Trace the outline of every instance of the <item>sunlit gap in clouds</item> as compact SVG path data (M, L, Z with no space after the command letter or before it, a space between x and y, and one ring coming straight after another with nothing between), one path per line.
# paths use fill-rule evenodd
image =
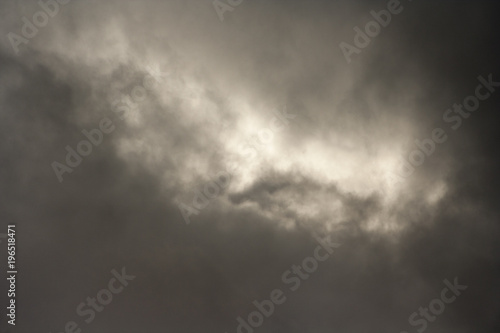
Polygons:
M149 92L146 100L124 118L124 125L134 131L133 137L117 131L119 138L116 142L118 155L130 162L143 166L162 181L167 189L175 187L186 199L230 164L236 165L230 185L212 205L236 210L249 204L233 204L227 197L246 191L270 174L297 174L325 186L334 186L343 194L361 198L379 197L381 208L363 225L373 231L398 230L404 227L406 221L398 221L392 214L395 206L412 196L414 177L403 178L397 175L407 148L402 143L410 141L418 130L407 120L398 118L369 123L360 130L343 128L343 122L352 121L350 112L345 112L338 118L333 113L334 128L321 129L322 116L331 108L327 105L305 106L310 114L321 115L312 120L316 133L295 133L303 130L304 124L311 119L281 102L258 100L240 91L223 94L194 69L172 64L169 57L152 54L148 57L141 57L126 45L120 33L116 32L113 36L122 47L116 51L122 55L116 59L114 54L95 56L86 51L74 56L75 61L85 56L85 64L102 68L105 75L110 76L120 66L133 66L130 70L140 73L160 72L166 78ZM274 193L278 201L290 203L288 208L304 219L324 219L325 226L345 220L342 200L330 199L327 195L319 199L316 191L310 191L297 202L290 201L292 194ZM288 112L297 115L284 130L274 132L271 139L253 149L254 154L244 150L258 138L258 132L269 127L275 112L288 106ZM437 205L446 192L446 183L441 179L419 191L429 206ZM270 210L265 212L269 219L290 226L291 222L279 216L278 212ZM64 74L53 64L49 64L57 73ZM391 134L383 134L386 127L391 129ZM381 103L371 102L378 108ZM325 210L331 217L327 221ZM126 88L127 81L120 84ZM335 105L339 101L329 101ZM56 53L65 51L56 49ZM346 95L349 89L344 87Z
M144 120L142 125L129 119L140 134L130 137L122 137L118 147L123 158L136 159L140 155L142 163L163 180L167 187L175 185L183 189L184 198L188 198L213 178L219 171L226 170L229 165L234 165L230 186L211 204L229 209L257 209L270 219L289 227L293 225L292 220L283 216L283 203L287 203L286 211L293 211L297 219L322 220L326 227L347 221L348 214L340 197L330 196L327 191L310 190L296 198L292 191L277 191L271 195L276 202L268 211L248 200L235 205L228 198L251 189L255 184L267 180L269 174L286 175L297 174L326 188L333 186L345 197L349 196L365 200L374 196L378 198L380 207L372 212L363 225L368 230L381 232L388 231L392 232L404 229L405 221L399 221L393 214L394 208L412 196L414 179L398 176L405 150L402 142L408 142L413 131L410 124L388 137L379 135L379 128L367 128L368 133L362 138L348 131L315 136L305 136L298 141L293 132L300 130L302 119L299 113L283 130L273 132L264 144L255 144L262 129L269 129L277 107L249 100L244 96L229 96L223 109L209 96L210 88L192 76L179 73L170 76L153 91L160 104L153 110L138 110ZM168 119L176 124L164 124L170 128L175 127L196 144L196 148L177 154L174 169L160 163L166 160L171 152L181 150L171 129L167 129L155 120L155 112L172 112L177 116ZM436 205L446 192L446 185L442 180L422 191L428 205Z

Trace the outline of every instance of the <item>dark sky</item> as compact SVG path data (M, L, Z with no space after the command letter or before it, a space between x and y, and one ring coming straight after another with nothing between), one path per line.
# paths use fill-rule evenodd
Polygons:
M36 1L0 1L0 92L0 233L7 233L7 224L17 225L16 326L6 325L7 281L0 282L1 332L63 332L67 322L75 321L83 333L190 332L237 333L238 317L245 318L277 288L287 297L254 331L280 333L366 332L495 333L500 330L499 159L499 125L500 85L479 88L484 97L474 112L452 110L476 92L480 77L500 83L497 1L401 1L399 13L347 62L340 45L344 42L355 47L355 26L364 29L372 14L386 9L388 1L246 0L223 14L222 22L211 0L73 1L64 5L24 43L13 48L12 33L23 39L22 26L42 9ZM76 311L79 304L98 294L121 268L135 277L89 324ZM340 244L294 292L281 276L315 252L319 238ZM58 178L54 162L67 168L66 154L87 137L81 132L97 129L104 123L113 128L72 171ZM430 304L453 279L468 287L432 321L411 326L409 316ZM447 141L435 144L430 154L416 153L416 140L426 142L440 128ZM424 159L407 178L399 174L410 157ZM0 238L2 272L5 276L7 256L6 239ZM199 192L213 190L219 191L204 208Z

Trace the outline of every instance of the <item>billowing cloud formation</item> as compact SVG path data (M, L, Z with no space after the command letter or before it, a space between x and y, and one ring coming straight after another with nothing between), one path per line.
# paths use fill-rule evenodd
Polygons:
M272 290L281 289L287 299L254 331L271 332L327 331L490 332L498 331L498 223L496 110L500 96L493 86L476 111L466 112L459 129L443 115L474 93L481 77L500 81L495 23L498 6L493 2L400 2L404 9L348 63L338 44L355 42L355 30L373 19L371 12L387 9L387 2L275 1L243 1L220 20L211 1L74 1L64 5L16 51L7 35L11 32L23 37L23 27L42 7L36 2L1 3L3 40L0 49L2 192L1 208L2 226L17 224L19 265L16 326L5 327L12 332L63 332L67 322L75 321L84 332L126 332L166 330L231 332L256 309L252 301L270 299ZM135 278L87 323L76 309L100 292L123 266ZM282 275L296 265L305 265L325 237L341 245L306 278L295 291ZM434 319L426 319L419 308L428 306L455 277L467 288ZM80 152L87 133L95 133L90 153L73 166L68 164L68 151ZM66 166L59 182L54 161ZM435 129L441 129L442 142L432 141ZM7 305L4 281L0 299ZM112 131L102 131L103 120Z

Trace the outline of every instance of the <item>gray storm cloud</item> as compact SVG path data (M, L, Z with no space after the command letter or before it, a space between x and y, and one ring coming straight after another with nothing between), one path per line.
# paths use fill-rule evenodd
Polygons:
M307 1L245 1L224 14L222 23L212 1L147 1L72 1L62 6L17 53L7 35L12 31L22 37L23 17L31 21L41 6L35 1L2 2L0 62L1 198L2 234L12 222L18 225L18 258L20 265L17 326L11 328L2 320L6 332L62 332L67 322L75 321L83 332L152 332L162 328L183 331L237 332L239 316L245 320L274 289L281 289L287 298L254 332L315 332L418 331L424 324L411 324L408 317L440 296L446 278L469 287L434 320L426 320L427 332L497 332L499 324L498 251L498 159L496 113L499 97L495 91L454 131L442 114L474 92L480 75L500 81L495 21L498 7L494 2L400 1L404 9L348 64L339 43L355 43L355 26L362 27L373 18L369 12L387 9L387 2ZM343 244L307 278L295 292L282 278L284 272L313 255L319 235ZM108 286L113 271L123 268L136 278L88 323L76 311L78 305ZM98 129L104 118L114 126L76 167L67 166L67 145L78 154L78 144L87 137L81 132ZM441 128L448 138L434 147L409 177L401 176L419 142L430 139L435 128ZM219 191L201 207L196 200L219 178ZM53 161L72 169L58 177ZM7 301L5 281L0 283L2 304ZM220 185L221 172L229 175L228 182Z

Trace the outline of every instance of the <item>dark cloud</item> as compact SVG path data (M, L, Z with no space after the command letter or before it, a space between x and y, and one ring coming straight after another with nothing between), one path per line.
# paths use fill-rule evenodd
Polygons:
M499 7L495 2L403 1L404 10L348 64L338 43L353 43L355 25L361 27L371 19L370 11L386 9L386 2L276 1L244 1L220 22L211 1L150 1L69 2L16 55L6 34L21 31L23 15L29 18L40 9L35 1L1 2L3 40L0 49L0 177L2 186L0 208L3 234L8 224L17 224L18 315L15 327L1 323L7 332L61 332L68 321L76 321L84 332L151 332L159 330L235 332L240 318L255 310L252 301L269 299L272 289L282 289L287 299L255 332L416 331L407 318L441 294L445 279L469 286L428 328L426 332L497 332L499 327L499 247L497 114L500 91L491 94L456 132L442 118L446 110L475 92L478 75L500 81L496 19ZM75 148L85 138L81 131L95 129L106 116L116 128L59 183L51 163L65 163L66 145ZM114 268L137 277L88 325L75 311L78 305L108 286ZM282 279L282 274L313 254L320 236L341 244L295 292ZM409 178L401 179L393 173L415 148L414 139L427 139L438 126L449 136ZM192 205L193 197L233 162L232 182L186 223L177 204ZM146 97L120 119L113 102L124 103L149 75L163 78L146 89ZM262 129L271 128L277 111L296 115L281 131L274 131L270 143L249 148ZM5 279L0 285L2 304L7 304Z

